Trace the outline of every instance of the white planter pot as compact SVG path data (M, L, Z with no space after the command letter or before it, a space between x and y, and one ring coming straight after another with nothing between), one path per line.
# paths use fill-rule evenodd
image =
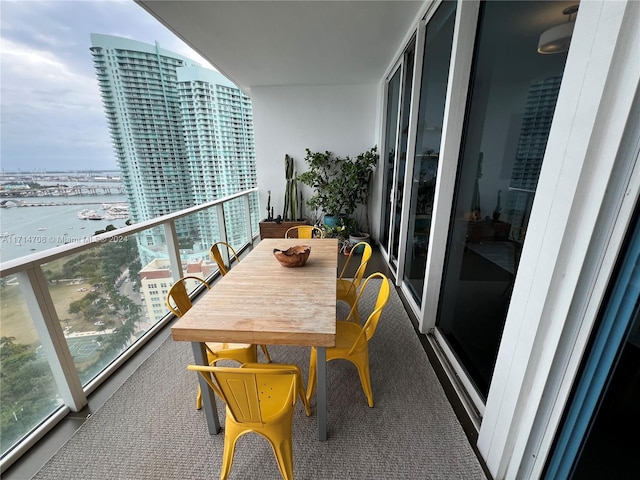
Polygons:
M364 236L359 236L349 235L349 241L354 245L361 242L365 242L370 243L370 235L368 234L364 234ZM365 247L361 246L359 247L354 252L354 253L359 254L363 252L364 248Z

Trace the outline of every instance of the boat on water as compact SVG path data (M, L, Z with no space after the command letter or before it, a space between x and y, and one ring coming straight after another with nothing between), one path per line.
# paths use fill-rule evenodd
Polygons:
M77 213L78 218L84 220L102 220L103 218L98 212L94 210L84 209Z
M103 218L108 220L119 219L127 219L130 215L129 210L129 206L123 203L111 204L106 203L102 205L102 209L106 212Z
M108 220L119 219L128 219L130 214L126 213L110 213L108 212L103 218Z

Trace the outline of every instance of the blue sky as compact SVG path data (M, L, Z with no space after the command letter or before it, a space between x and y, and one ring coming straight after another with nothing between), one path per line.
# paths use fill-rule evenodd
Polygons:
M93 67L90 49L90 32L120 36L152 44L157 40L163 48L192 58L207 67L207 63L178 38L132 0L16 0L0 0L0 21L1 33L0 58L0 167L3 171L117 169Z

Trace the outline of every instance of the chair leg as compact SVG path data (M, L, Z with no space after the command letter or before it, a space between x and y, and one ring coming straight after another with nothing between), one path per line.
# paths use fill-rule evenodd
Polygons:
M197 390L196 405L196 409L199 410L202 408L202 392L200 387L199 385Z
M271 363L272 361L266 345L260 345L261 348L266 358L268 363Z
M359 358L354 359L354 363L356 366L359 374L361 385L366 396L367 397L368 405L371 409L374 405L373 396L370 378L370 372L368 354L366 350L363 355L359 355Z
M306 416L309 417L311 416L311 411L310 407L309 400L306 395L305 389L301 379L300 379L298 390L299 390L298 394L300 395L301 401L305 410Z
M229 476L232 467L235 448L237 441L242 434L247 433L245 429L231 421L226 421L225 424L223 455L220 478L222 480L226 480ZM229 415L228 410L226 415Z
M276 444L272 440L271 442L278 466L282 475L284 480L293 480L293 461L292 438L290 434L289 437L283 439Z
M315 348L312 348L310 353L309 374L309 378L307 386L307 401L310 403L312 397L315 391L317 378L317 353Z

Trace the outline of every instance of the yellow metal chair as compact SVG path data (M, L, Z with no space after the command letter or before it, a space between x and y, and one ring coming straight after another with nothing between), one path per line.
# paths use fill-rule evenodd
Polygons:
M226 266L219 247L224 245L231 256L232 254L235 259L238 263L240 260L235 250L231 245L225 242L221 241L213 244L210 249L209 253L210 257L217 265L222 276L227 274L229 268ZM263 352L268 362L272 361L266 345L260 345L261 349Z
M284 480L293 480L292 420L297 396L301 397L307 417L311 414L299 368L295 365L250 363L238 368L231 368L208 366L189 365L187 369L199 372L213 391L226 403L225 434L222 467L220 476L221 480L227 479L231 470L236 443L241 436L250 432L255 432L265 437L271 445Z
M374 406L370 377L368 346L368 341L373 337L383 310L388 302L390 294L390 281L381 273L374 273L365 280L356 298L356 304L352 308L346 320L340 320L336 322L336 347L326 347L326 362L337 359L343 359L352 362L357 368L363 390L367 398L369 408ZM374 309L363 326L356 322L352 318L362 295L369 281L375 278L382 279ZM312 347L310 356L309 377L307 398L309 401L315 392L317 377L317 353L316 348Z
M220 272L223 277L227 273L229 268L225 263L220 250L220 246L224 246L227 248L227 252L235 258L236 262L239 262L239 258L234 248L229 244L225 242L220 241L213 244L210 248L209 254L211 259L216 263L218 267Z
M346 302L352 309L356 303L357 291L365 272L368 262L372 255L372 248L370 244L366 242L361 242L353 246L349 255L337 280L337 300ZM346 272L353 255L357 248L363 247L360 264L352 280L345 277ZM357 307L354 312L353 319L356 323L361 324Z
M298 238L302 239L321 238L325 238L325 232L318 227L310 225L301 225L297 226L294 226L288 229L285 233L285 238Z
M233 360L242 364L250 362L257 362L257 353L256 346L251 344L222 343L218 342L205 342L209 366L221 360ZM208 283L199 277L191 276L185 276L173 284L167 295L166 304L170 311L180 318L191 308L192 303L187 290L186 284L188 280L196 281L210 289ZM201 390L198 386L198 391L196 401L196 408L201 410L202 404Z

